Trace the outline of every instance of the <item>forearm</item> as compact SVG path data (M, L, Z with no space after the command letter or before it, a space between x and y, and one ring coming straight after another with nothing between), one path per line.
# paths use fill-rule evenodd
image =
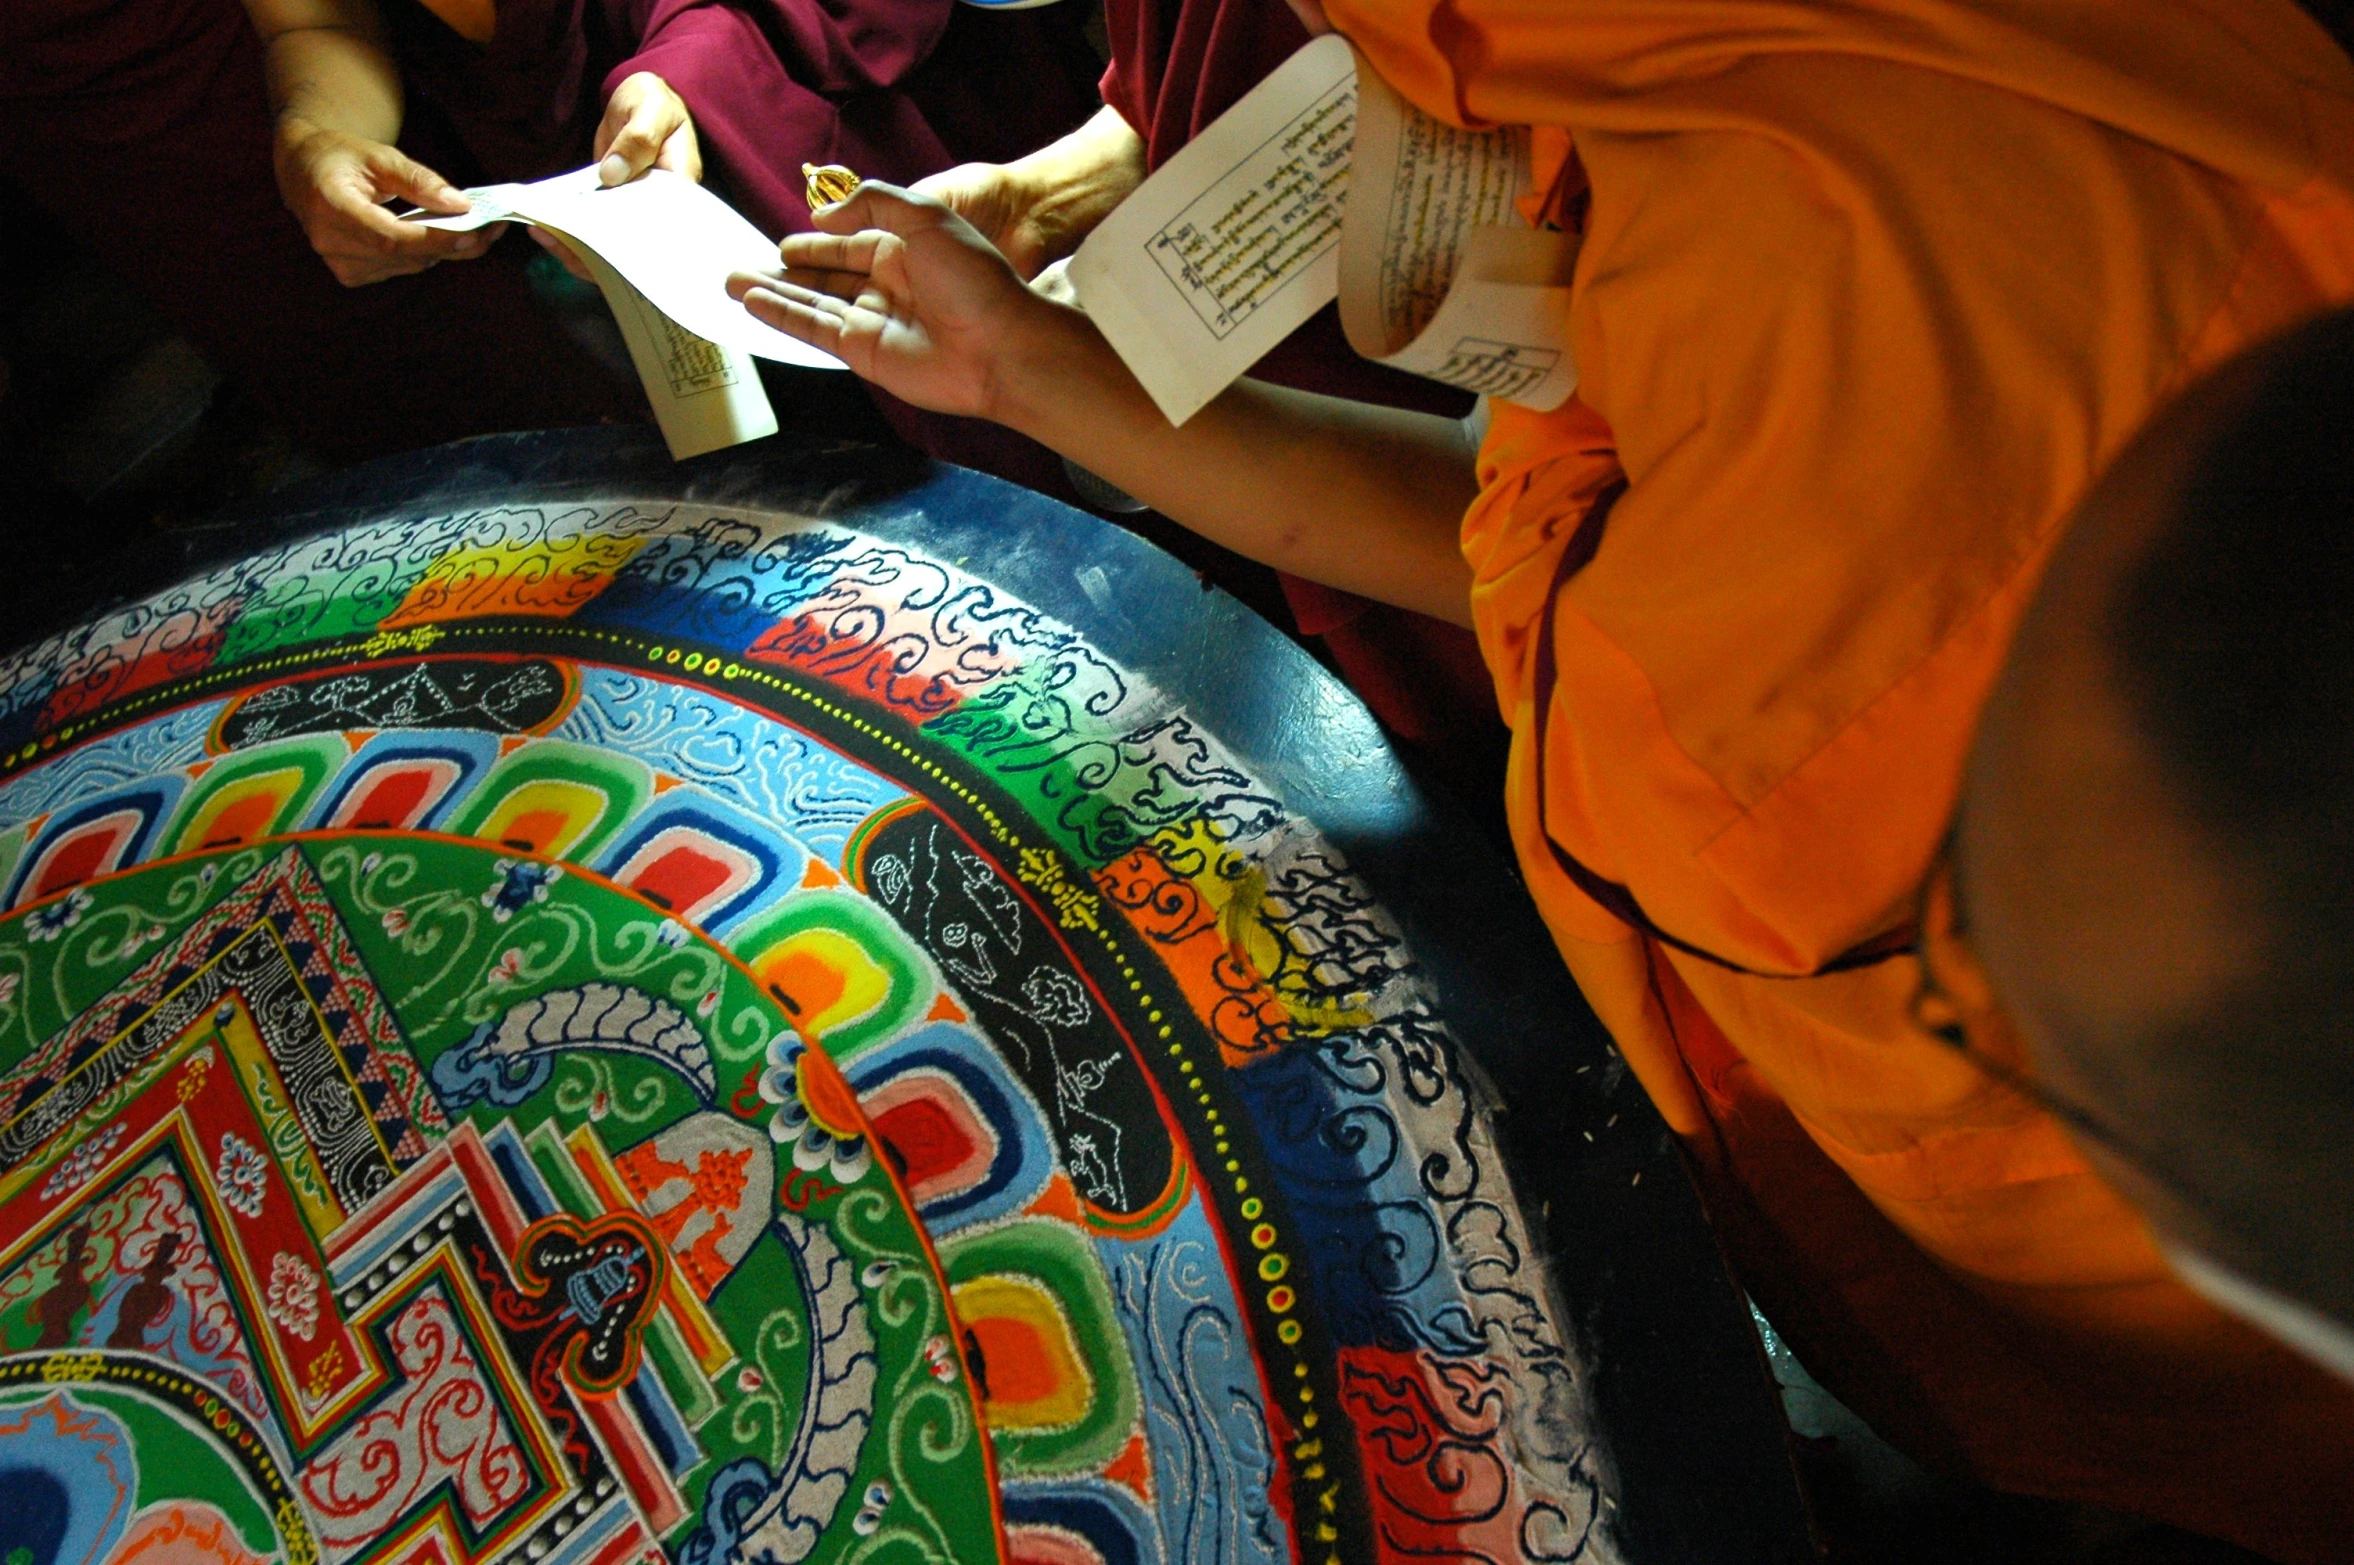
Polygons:
M1047 240L1049 260L1068 253L1145 178L1145 149L1141 138L1116 110L1107 105L1080 128L1007 166L1005 170L1031 194L1030 216Z
M1472 447L1460 424L1450 420L1242 380L1181 427L1173 429L1102 337L1075 311L1058 311L1000 364L992 394L995 417L1064 455L1197 533L1275 569L1460 623L1469 623L1470 574L1458 544L1461 518L1477 491Z
M403 90L398 68L382 45L379 18L369 0L248 0L248 11L264 44L269 97L283 124L290 121L391 144L398 140L403 121Z

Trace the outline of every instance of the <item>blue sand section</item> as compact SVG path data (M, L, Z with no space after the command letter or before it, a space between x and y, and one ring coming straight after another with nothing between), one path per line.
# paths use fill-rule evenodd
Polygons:
M582 698L552 734L633 756L791 834L839 871L848 837L872 814L909 796L907 791L796 729L699 688L633 672L591 667L582 669Z

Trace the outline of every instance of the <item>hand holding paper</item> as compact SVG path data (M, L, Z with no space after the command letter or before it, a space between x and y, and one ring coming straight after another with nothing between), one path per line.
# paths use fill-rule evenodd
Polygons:
M657 166L629 183L606 188L595 165L536 183L495 185L467 192L474 209L465 217L416 219L425 226L455 230L511 218L540 224L594 251L668 318L702 338L728 348L785 363L839 369L841 362L755 320L727 297L726 280L732 272L773 267L777 250L767 238L715 195L685 177Z
M394 217L381 203L396 197L446 212L463 209L466 199L437 174L390 145L348 132L321 127L291 116L279 121L273 162L281 194L314 249L342 285L356 287L419 272L443 260L475 258L497 240L498 232L438 233L417 222Z
M470 212L450 216L408 215L422 227L458 232L512 219L551 231L588 270L615 314L673 455L679 459L776 432L777 422L749 358L756 356L808 367L840 369L841 361L755 319L727 296L730 273L773 265L774 248L747 220L693 180L658 164L622 185L606 186L598 164L533 184L498 185L469 191Z
M383 203L396 197L442 213L464 211L465 200L447 181L394 146L403 131L403 101L399 69L383 47L373 7L365 0L246 0L246 11L263 48L263 74L275 119L273 164L280 195L331 272L347 288L422 271L442 261L480 256L497 236L439 234L386 212Z
M690 112L684 102L662 77L647 70L627 76L609 96L593 142L592 155L601 185L623 185L657 166L700 184L703 171L699 143ZM534 225L527 231L582 282L597 281L589 266L548 229Z
M625 184L655 167L700 184L703 170L698 138L688 106L659 74L640 70L621 80L609 98L594 140L592 153L604 186Z

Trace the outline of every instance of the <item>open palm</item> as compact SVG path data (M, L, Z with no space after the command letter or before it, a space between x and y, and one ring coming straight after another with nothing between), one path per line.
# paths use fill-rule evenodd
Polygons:
M813 214L822 231L789 236L780 244L780 269L731 276L728 289L756 318L841 358L854 372L920 408L970 416L989 417L996 402L997 364L1024 336L1034 311L1060 309L1029 292L1003 257L969 224L937 200L870 182L846 201Z

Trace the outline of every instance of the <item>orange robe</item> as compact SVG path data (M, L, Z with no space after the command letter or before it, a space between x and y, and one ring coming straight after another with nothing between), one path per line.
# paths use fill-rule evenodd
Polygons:
M1515 740L1507 796L1523 870L1574 975L1694 1159L1742 1278L1825 1383L1912 1452L2002 1488L2134 1509L2298 1562L2354 1559L2354 1391L2200 1301L2170 1276L2143 1225L2048 1118L1912 1027L1917 964L1897 946L1954 807L1973 724L2063 519L2124 441L2184 383L2251 342L2354 295L2354 66L2290 0L1847 0L1326 0L1331 19L1405 95L1456 124L1530 123L1558 168L1572 146L1589 188L1571 328L1582 393L1551 416L1497 408L1464 534L1479 632Z

